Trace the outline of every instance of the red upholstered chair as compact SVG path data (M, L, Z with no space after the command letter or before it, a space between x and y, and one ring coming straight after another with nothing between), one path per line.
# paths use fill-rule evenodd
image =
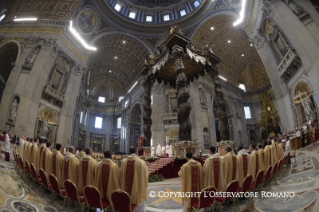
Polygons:
M19 170L22 171L22 175L24 172L24 168L22 160L20 156L18 156L18 160Z
M59 183L56 177L52 174L50 174L49 177L49 179L51 186L52 189L50 190L52 191L51 196L51 202L53 205L53 195L54 193L60 196L64 199L63 209L64 209L66 197L67 197L67 194L65 189L61 189L59 185Z
M131 199L130 195L126 192L122 190L119 189L112 192L110 201L113 208L113 211L130 212L134 212L135 210L136 205L135 204L131 204Z
M70 199L76 202L77 202L82 205L82 212L84 211L84 207L86 204L86 200L84 196L82 196L78 195L78 191L77 186L70 180L68 179L64 181L64 187L66 191L68 198L68 212L69 212L69 203Z
M269 182L271 177L272 167L273 166L269 165L266 171L266 173L263 178L262 180L262 184L267 183L268 187L269 190L271 187L270 182Z
M248 175L247 175L243 181L243 187L241 188L239 187L237 192L244 192L244 193L250 190L253 179L253 178L250 174ZM248 201L249 199L249 205L250 203L250 199L252 202L252 198L251 200L249 195ZM239 201L237 197L238 204L239 206Z
M24 172L26 177L30 176L30 166L28 161L26 159L25 161Z
M50 184L49 182L48 184L46 172L42 169L41 170L40 168L39 173L41 180L41 185L43 189L43 193L45 188L46 188L50 190L51 192L52 188Z
M84 187L83 192L87 201L88 206L88 210L89 210L89 206L96 208L100 208L100 209L105 211L110 205L109 201L107 200L102 199L102 196L100 192L96 187L89 185Z
M264 171L263 170L259 170L258 174L257 174L255 182L252 183L250 189L251 190L258 188L259 192L261 192L262 179L264 175Z
M236 206L235 199L233 195L231 198L231 194L228 198L228 196L226 197L216 197L215 200L219 203L220 209L221 212L222 210L221 204L224 203L229 202L227 201L233 200L233 203L235 211L237 211ZM239 184L238 181L235 180L228 184L228 185L226 189L226 192L232 192L234 193L238 191Z
M36 170L33 163L32 165L31 163L30 167L30 171L31 177L35 183L35 186L38 181L40 179L37 177ZM41 179L40 180L41 182Z
M205 188L201 191L201 192L198 198L199 199L194 200L191 202L191 206L194 211L196 211L203 208L211 207L212 209L212 211L214 211L214 207L213 206L215 202L215 197L212 195L216 193L216 188L212 186L210 186Z
M278 162L275 162L274 166L272 170L270 178L273 180L275 185L277 184L276 175L278 167Z
M237 157L236 156L232 156L232 160L233 164L231 165L233 165L232 176L232 180L235 180L236 176L237 168Z

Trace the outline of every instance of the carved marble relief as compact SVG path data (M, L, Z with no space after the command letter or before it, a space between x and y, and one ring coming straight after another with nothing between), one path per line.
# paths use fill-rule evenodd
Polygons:
M56 133L58 129L58 119L59 114L55 111L54 111L50 108L45 107L40 105L38 116L36 123L35 130L35 136L39 137L39 139L44 140L46 139L52 142L55 142L56 138Z

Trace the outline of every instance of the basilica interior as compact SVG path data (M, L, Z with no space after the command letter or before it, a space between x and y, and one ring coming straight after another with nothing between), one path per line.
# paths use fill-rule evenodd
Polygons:
M283 178L274 190L295 190L308 197L298 205L291 200L287 207L280 208L283 199L273 199L273 205L278 205L268 211L318 211L317 192L319 188L319 171L318 154L319 144L314 143L319 137L319 101L319 2L312 0L97 0L1 0L0 5L0 130L8 131L16 143L22 136L50 141L54 147L59 142L63 147L74 146L78 151L90 147L98 154L108 150L117 155L127 154L131 146L139 147L146 154L150 154L151 148L158 145L165 146L167 142L177 145L181 142L196 144L194 152L200 156L208 154L209 147L218 145L222 141L232 143L232 147L237 150L239 146L247 148L252 144L263 143L292 131L310 121L313 126L315 139L311 148L296 144L294 156L295 167L283 175L291 179ZM0 211L19 211L15 205L15 198L35 206L35 211L62 211L60 206L52 206L48 200L37 200L36 193L30 193L31 187L18 185L13 164L0 164L0 176L7 176L12 186L17 186L17 192L9 191L9 187L0 186ZM181 211L180 200L162 200L160 201L149 200L146 211ZM181 185L174 179L153 184L154 189L179 190ZM253 206L245 207L242 211L267 211L267 200L259 199ZM296 162L311 166L312 172L309 176L303 172L309 170ZM297 173L307 182L302 184L293 174ZM230 205L225 211L234 210Z

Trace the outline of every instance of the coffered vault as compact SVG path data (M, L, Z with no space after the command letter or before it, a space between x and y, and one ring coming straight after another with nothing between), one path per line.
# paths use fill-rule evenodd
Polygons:
M219 68L220 74L230 82L237 86L240 83L249 84L248 90L254 90L262 88L266 86L270 83L264 67L258 54L255 47L248 40L244 33L239 29L233 26L233 24L236 18L230 15L219 15L211 18L202 25L196 32L192 40L197 49L204 49L207 43L216 55L222 59ZM255 78L266 80L260 85L254 85L254 80L250 80ZM249 62L250 66L246 67Z
M102 81L103 81L107 78L111 78L114 84L120 83L121 91L127 92L137 79L140 71L144 64L145 57L148 53L147 49L140 42L133 38L125 35L117 34L110 34L112 35L107 35L96 41L94 45L98 47L98 51L93 55L92 55L89 69L90 71L90 76L89 83L91 88L93 88ZM102 75L106 78L101 78Z

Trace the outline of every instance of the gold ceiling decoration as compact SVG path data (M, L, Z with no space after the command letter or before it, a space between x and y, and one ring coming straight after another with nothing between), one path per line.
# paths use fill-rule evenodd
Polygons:
M43 110L38 116L38 118L41 122L43 119L43 118L47 118L49 124L53 125L57 124L56 122L56 118L54 113L50 110L48 109Z
M236 85L239 83L240 71L242 71L247 63L256 60L261 60L254 46L251 46L250 43L245 35L240 29L233 26L233 22L237 19L229 15L219 15L210 19L203 24L198 30L193 38L193 42L197 49L204 49L207 43L212 46L211 47L213 51L221 60L220 64L219 69L220 74L226 78L230 82ZM264 71L265 69L261 63L260 65ZM214 27L213 31L210 27Z
M239 83L241 83L245 84L246 91L252 91L261 89L269 85L270 81L262 63L262 61L257 59L257 60L252 61L247 63L242 70L239 75Z
M77 9L80 2L80 0L54 0L56 1L48 0L16 0L18 1L10 0L6 0L6 6L8 10L8 14L6 20L13 20L15 16L20 17L30 16L34 16L40 19L44 19L59 20L68 21Z
M140 42L133 38L125 35L117 34L111 34L103 37L93 44L99 48L96 54L91 56L90 77L92 79L98 76L105 76L112 77L118 81L125 89L127 91L134 83L138 77L140 71L144 64L145 57L148 52L146 48Z
M105 97L106 98L106 102L117 102L120 96L124 96L124 89L122 85L115 79L111 77L103 76L105 77L96 77L90 80L89 88L90 92L89 98L93 100L97 100L99 96Z

